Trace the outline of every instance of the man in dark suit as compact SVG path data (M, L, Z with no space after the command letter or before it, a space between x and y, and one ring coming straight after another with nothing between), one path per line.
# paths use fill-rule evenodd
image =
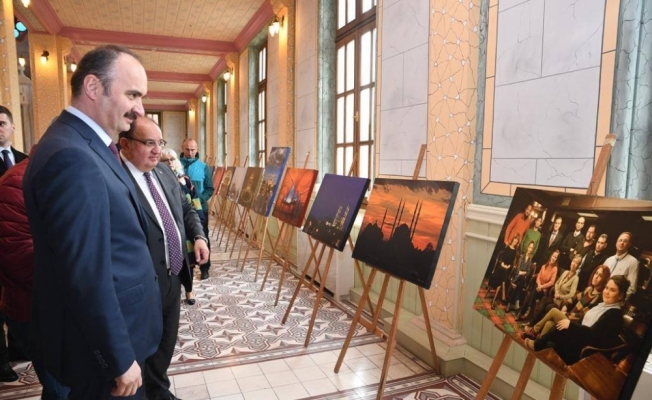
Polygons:
M578 284L577 291L583 291L589 284L593 272L598 266L603 265L608 256L606 253L607 242L608 238L607 234L601 234L595 244L595 248L589 251L584 257L577 272L578 276Z
M69 399L108 399L117 396L141 399L141 365L158 347L162 333L161 299L156 276L146 242L147 221L142 211L135 186L123 167L111 138L128 129L137 116L144 114L142 98L147 93L147 78L144 68L132 52L118 45L95 48L83 57L71 79L72 103L47 129L30 161L24 180L24 197L35 248L35 263L32 304L32 327L35 350L44 360L47 370L61 383L71 388Z
M558 249L563 239L563 234L560 229L562 225L563 220L561 217L557 217L554 221L551 231L542 237L535 259L538 263L539 266L548 261L550 256L554 250Z
M167 373L173 354L179 327L181 285L192 281L187 251L185 251L187 238L193 240L195 256L200 262L206 262L209 252L199 217L182 192L179 182L169 167L159 162L164 141L160 129L155 122L147 118L137 118L129 131L120 134L121 153L125 168L131 175L148 222L148 245L158 279L161 295L163 314L163 335L157 351L146 360L144 371L144 383L148 400L173 400L178 399L169 391L170 383Z
M11 111L5 107L0 105L0 176L2 176L8 169L27 158L27 155L17 150L11 146L12 142L12 138L15 130L15 126L13 122L13 117Z

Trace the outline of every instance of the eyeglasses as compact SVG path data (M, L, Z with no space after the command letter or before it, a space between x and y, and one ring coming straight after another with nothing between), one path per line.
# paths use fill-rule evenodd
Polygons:
M163 162L167 163L168 162L173 162L177 159L175 158L161 158L160 161Z
M157 141L153 140L141 140L136 138L130 137L126 137L126 139L136 141L141 143L147 147L152 148L158 145L158 147L162 148L166 146L167 142L164 140Z

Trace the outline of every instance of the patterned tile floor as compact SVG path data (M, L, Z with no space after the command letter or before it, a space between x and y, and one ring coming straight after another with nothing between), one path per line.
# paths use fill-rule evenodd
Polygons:
M298 279L286 276L279 305L273 306L281 268L275 262L264 290L260 291L262 275L254 283L255 253L242 272L223 247L213 246L211 276L206 281L195 280L196 306L182 304L178 343L169 372L172 384L171 390L182 400L204 400L329 399L375 399L385 352L385 343L359 327L338 374L332 372L351 322L351 309L335 303L329 298L321 301L309 347L303 347L314 302L314 295L310 290L302 289L286 324L280 323ZM388 381L383 400L414 399L473 399L478 388L477 384L462 376L443 378L434 374L428 366L400 347L392 355ZM40 388L29 363L20 363L13 366L21 377L18 382L0 385L0 399L39 399ZM265 260L260 268L264 272Z

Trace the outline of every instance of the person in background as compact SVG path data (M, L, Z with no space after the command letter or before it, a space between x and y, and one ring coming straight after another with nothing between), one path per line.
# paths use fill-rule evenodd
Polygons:
M585 217L579 217L576 222L574 231L567 234L561 243L559 248L561 252L558 262L560 267L564 269L568 269L570 262L574 257L576 247L584 242L585 237L582 233L582 230L585 224Z
M639 262L637 258L628 253L632 244L633 236L630 232L622 232L619 236L616 242L616 254L606 259L604 265L609 267L612 276L621 275L627 277L630 283L627 293L627 299L636 291L636 289L638 274L638 266Z
M179 181L181 187L188 200L193 206L203 226L206 217L203 211L200 200L197 196L195 188L190 178L185 173L182 165L178 158L177 154L174 150L165 148L162 152L160 161L170 167ZM185 291L185 303L189 305L197 304L193 292L192 283L192 279L188 282L182 281ZM194 255L194 249L193 244L188 242L188 252L190 260L191 279L194 275L193 272L196 261Z
M184 195L175 176L169 168L159 162L162 149L165 145L160 128L152 119L142 117L135 120L128 131L120 133L121 153L125 167L135 183L139 198L147 218L148 233L147 242L160 287L163 315L163 334L157 351L146 360L143 376L147 400L177 400L176 396L170 392L170 381L166 373L173 355L178 333L180 314L180 288L182 282L192 281L186 249L186 238L193 240L196 259L203 263L208 257L207 239L203 237L201 224L195 211Z
M583 258L578 271L579 282L578 283L578 290L582 291L589 285L590 281L589 277L591 276L597 267L603 265L608 256L605 250L608 243L608 234L601 234L598 238L593 249L588 252Z
M72 102L46 130L28 165L23 182L23 191L35 252L31 324L36 353L43 356L46 369L61 383L70 387L69 400L103 400L115 397L142 398L142 381L141 364L158 349L162 333L161 296L146 237L147 223L133 182L123 167L112 137L128 129L137 116L145 115L141 99L147 94L147 78L145 70L135 54L124 47L111 45L95 48L84 55L71 79Z
M513 237L518 234L520 238L523 238L526 232L529 228L531 223L530 215L533 209L533 205L529 204L525 207L524 212L516 214L508 225L505 231L504 239L503 239L506 246L509 246L512 241ZM521 241L522 244L525 241Z
M529 309L534 307L537 301L543 297L548 295L556 281L557 273L557 264L560 253L559 250L554 250L546 264L542 265L536 276L536 280L534 289L527 296L523 306L520 310L516 320L526 319L529 315Z
M208 208L208 202L214 191L212 179L212 175L210 167L199 159L199 155L197 151L197 143L194 139L188 138L182 143L183 153L180 159L186 173L190 178L200 200L205 215L205 219L202 223L205 237L209 237L208 227L210 210ZM201 280L209 279L210 262L210 258L206 263L200 264ZM208 244L210 250L210 241Z
M540 231L543 220L541 217L537 217L533 222L530 228L526 232L520 247L521 249L521 253L524 253L526 249L527 243L533 242L535 244L534 253L532 254L536 254L538 249L541 237L541 233Z
M69 389L61 385L47 372L42 361L39 357L32 357L29 338L32 283L34 268L34 260L33 243L26 212L22 190L22 181L29 159L24 159L0 178L0 232L4 233L0 237L0 282L3 286L2 297L0 301L0 310L5 316L7 325L25 353L31 360L34 369L42 386L42 400L64 400L68 398Z

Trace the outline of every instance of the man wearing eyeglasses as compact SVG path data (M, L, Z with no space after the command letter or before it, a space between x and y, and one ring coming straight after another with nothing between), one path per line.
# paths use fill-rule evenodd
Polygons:
M162 150L166 143L162 138L161 130L155 122L149 118L139 117L133 122L129 131L123 132L119 135L124 168L129 172L135 184L142 207L147 217L148 227L148 245L157 276L161 294L163 317L163 335L157 351L146 360L143 377L147 400L173 400L178 398L169 391L170 383L167 373L173 354L178 332L180 313L180 289L182 282L186 284L192 280L186 248L186 238L194 239L195 258L204 263L208 258L207 240L203 235L203 230L198 216L182 192L179 184L171 169L159 162Z
M202 207L206 217L202 222L205 236L208 237L208 223L210 211L208 208L208 202L214 191L211 169L203 162L199 159L199 155L197 151L197 143L194 139L188 138L182 143L183 153L180 160L185 170L192 182L200 199ZM200 264L201 280L209 279L210 259L206 263Z

